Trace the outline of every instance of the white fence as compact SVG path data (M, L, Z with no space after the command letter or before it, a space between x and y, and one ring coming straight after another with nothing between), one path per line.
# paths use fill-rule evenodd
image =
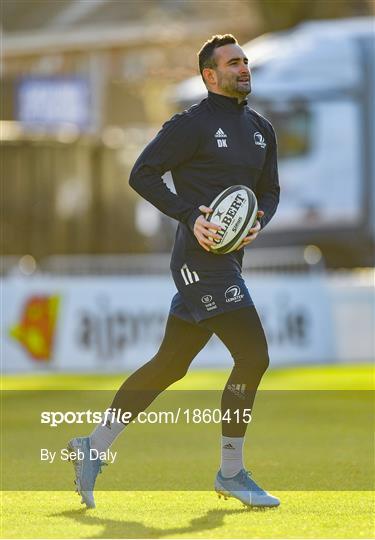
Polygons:
M141 365L155 354L162 338L171 299L176 292L170 276L82 277L54 277L37 275L33 277L8 276L2 279L2 367L4 372L59 371L110 371L131 370ZM271 366L290 364L370 361L374 356L375 300L373 271L363 273L346 273L342 275L317 274L271 275L245 275L245 279L263 322L270 347ZM213 337L194 362L193 367L230 367L231 359L225 347Z

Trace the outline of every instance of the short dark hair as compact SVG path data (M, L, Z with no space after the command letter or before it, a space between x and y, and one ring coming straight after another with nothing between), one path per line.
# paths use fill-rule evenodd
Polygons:
M198 53L199 64L199 68L201 75L204 81L203 74L203 69L208 68L214 68L217 66L216 62L214 58L214 53L215 49L228 44L238 44L236 38L231 34L227 34L223 35L214 35L210 39L206 41Z

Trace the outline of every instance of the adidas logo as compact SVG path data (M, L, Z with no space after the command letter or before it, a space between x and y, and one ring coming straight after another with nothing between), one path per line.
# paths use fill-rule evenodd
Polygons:
M227 136L221 128L219 128L215 134L215 138L226 138Z
M245 397L246 384L231 384L227 386L227 389L242 399L246 398Z
M180 271L184 281L185 285L189 285L195 283L199 281L199 277L196 271L190 271L186 264L185 264L181 267Z
M235 449L231 443L229 443L225 445L224 444L223 449L234 450L235 450Z

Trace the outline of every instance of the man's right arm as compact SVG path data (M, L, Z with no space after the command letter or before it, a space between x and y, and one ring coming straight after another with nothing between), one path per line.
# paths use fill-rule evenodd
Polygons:
M193 119L186 112L175 116L165 123L157 135L146 147L137 160L131 172L129 183L132 188L162 212L170 217L188 225L193 232L196 219L202 214L199 209L172 192L163 181L162 176L165 172L192 158L197 150L199 142L199 138L193 129Z

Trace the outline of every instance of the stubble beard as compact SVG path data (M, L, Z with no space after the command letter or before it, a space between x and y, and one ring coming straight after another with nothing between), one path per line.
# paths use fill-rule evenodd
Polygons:
M218 87L228 95L234 98L241 99L245 99L247 95L251 94L251 79L246 83L238 81L237 77L227 77L222 75L218 72Z

